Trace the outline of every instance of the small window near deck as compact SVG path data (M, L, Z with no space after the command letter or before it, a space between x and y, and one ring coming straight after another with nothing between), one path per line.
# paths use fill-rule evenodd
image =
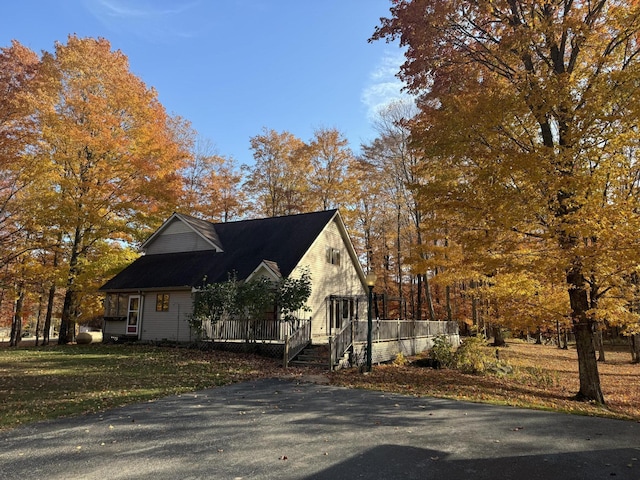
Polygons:
M165 312L169 311L169 301L170 295L168 294L157 294L156 305L156 311L161 312Z

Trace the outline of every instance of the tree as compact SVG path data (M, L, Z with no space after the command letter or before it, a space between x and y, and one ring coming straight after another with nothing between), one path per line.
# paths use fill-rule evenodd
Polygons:
M306 211L308 198L308 179L311 167L307 153L308 149L303 141L288 132L279 133L265 128L262 134L252 137L250 141L255 163L252 167L244 166L248 173L245 188L253 200L255 213L272 217L275 216L301 213Z
M177 206L180 179L176 173L190 153L178 139L184 138L180 129L181 124L168 116L157 99L156 93L130 72L127 59L120 51L112 51L108 40L70 36L66 45L57 42L54 54L45 53L42 60L43 83L53 87L53 94L48 97L49 107L37 113L42 128L40 142L29 154L30 159L48 172L28 194L37 203L32 214L55 232L59 232L65 275L65 295L58 343L67 343L73 339L73 324L81 314L80 298L84 289L80 282L90 263L100 255L108 254L108 244L115 241L115 249L120 250L118 242L135 242L141 239Z
M535 256L540 261L547 247L557 253L552 271L559 267L564 278L577 345L580 385L577 398L604 403L592 339L605 296L619 308L628 303L630 290L623 280L637 269L640 250L636 239L639 223L637 162L640 66L639 61L640 5L636 2L599 0L592 2L564 0L553 1L515 0L443 2L435 0L398 0L374 34L373 39L398 39L407 50L400 74L410 91L421 95L421 118L412 132L422 147L441 160L441 169L452 168L458 173L458 184L448 195L447 208L458 208L468 226L470 238L488 248L505 253L524 238L540 238L542 247ZM504 244L490 241L497 231Z
M38 74L40 67L39 58L34 52L13 40L11 47L0 48L0 270L30 249L24 241L27 228L26 218L21 213L24 207L20 200L20 192L37 178L40 172L37 166L28 161L24 154L34 142L38 132L38 126L35 116L38 106L32 93L41 86L38 81Z
M424 224L425 218L431 217L431 213L424 203L424 196L419 195L419 186L427 180L422 167L424 159L420 150L413 147L410 141L410 122L418 111L412 102L393 102L380 112L376 124L379 135L370 145L363 146L364 154L371 166L376 169L387 193L387 198L395 214L395 260L397 272L398 296L404 298L403 281L407 267L411 267L410 287L413 291L414 279L416 283L415 299L411 300L415 307L415 319L422 319L422 304L423 290L430 320L437 320L431 294L429 276L435 271L428 263L427 229Z
M310 202L323 210L337 208L346 203L346 191L344 187L347 177L348 167L353 155L348 146L348 141L340 131L335 128L319 128L314 131L314 137L308 145L308 149L312 170L309 180Z
M241 189L242 175L234 159L221 156L215 153L215 148L211 141L196 141L196 148L181 173L184 180L184 196L181 207L185 212L193 216L214 222L219 221L225 222L241 216L245 210L245 196Z

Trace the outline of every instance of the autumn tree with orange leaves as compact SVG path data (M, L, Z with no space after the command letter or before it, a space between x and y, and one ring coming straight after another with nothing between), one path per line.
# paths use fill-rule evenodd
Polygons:
M600 321L636 323L631 282L640 262L639 228L640 172L637 159L640 94L640 4L624 0L573 1L503 0L485 1L397 0L374 34L373 39L399 39L407 57L399 74L412 92L420 96L421 113L413 129L414 138L430 158L439 160L437 172L455 172L456 180L440 191L438 201L443 211L456 212L461 235L457 238L483 254L475 260L487 262L485 273L492 274L491 268L507 272L512 264L539 269L565 285L571 321L576 338L580 382L578 398L603 403L593 339ZM516 248L527 241L532 248L525 253Z
M200 140L196 142L194 151L181 172L184 184L183 199L181 203L180 210L187 214L213 222L226 222L241 217L246 210L246 198L241 188L242 175L233 157L227 157L216 154L214 143L207 140Z
M23 153L37 138L38 126L34 116L37 106L31 93L36 87L39 68L39 58L34 52L14 41L10 47L0 49L0 270L5 269L13 260L27 249L22 241L26 233L24 218L20 218L21 207L19 203L19 196L22 190L38 177L38 169L25 160Z
M306 144L299 138L287 131L279 132L272 129L264 128L261 134L255 136L250 139L251 148L255 162L253 166L244 166L247 176L244 187L248 195L253 201L253 210L256 214L269 217L301 213L307 211L309 184L308 180L311 170L311 165Z
M103 261L107 249L121 249L120 245L141 240L176 208L182 186L180 177L176 173L190 153L178 139L183 138L182 124L169 117L158 100L156 93L130 72L126 55L112 49L107 40L69 36L67 44L57 43L53 54L45 53L42 59L42 81L52 87L47 106L38 112L38 120L41 126L40 141L26 153L29 160L43 167L47 174L25 193L32 203L32 215L49 234L59 239L57 247L63 259L65 293L59 337L59 343L72 342L74 321L81 315L80 299L87 284L81 281L95 262Z

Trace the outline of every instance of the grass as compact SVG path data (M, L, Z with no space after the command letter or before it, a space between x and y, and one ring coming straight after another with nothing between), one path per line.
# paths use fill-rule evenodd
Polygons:
M64 346L0 348L0 429L12 428L32 422L99 411L136 402L144 402L167 396L258 378L299 376L311 372L300 369L281 369L280 361L251 355L168 347L90 344ZM575 350L560 350L555 347L513 342L500 350L500 358L507 361L514 369L513 374L498 376L464 374L454 370L436 370L408 365L377 365L369 375L362 375L356 368L336 372L312 371L316 375L325 375L331 384L357 388L364 388L422 396L430 396L640 421L640 365L631 363L628 351L607 351L607 362L599 364L602 386L607 406L574 401L572 397L578 390L577 358ZM495 355L495 349L487 349L487 353Z
M9 428L36 421L93 412L137 402L144 402L162 397L282 373L274 360L248 355L240 355L223 352L204 352L189 349L135 345L113 345L91 344L83 345L13 348L0 348L0 429Z
M554 346L536 345L514 341L499 350L500 359L507 361L514 371L508 375L472 375L453 370L436 370L411 366L384 365L375 368L370 375L364 376L348 370L337 372L332 376L332 383L338 385L406 393L421 396L429 396L570 413L640 421L640 364L632 364L630 355L625 348L605 352L607 361L598 365L606 406L585 402L579 402L572 399L579 389L577 357L576 349L562 350ZM495 348L485 347L486 353L495 355Z

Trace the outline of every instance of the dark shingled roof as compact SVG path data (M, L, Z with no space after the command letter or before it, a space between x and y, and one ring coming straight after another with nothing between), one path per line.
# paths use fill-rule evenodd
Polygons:
M149 255L142 256L100 288L104 291L129 290L159 288L182 288L202 285L205 278L207 283L215 283L227 280L230 273L235 272L238 279L243 279L250 275L263 261L274 262L283 276L289 276L313 242L336 214L336 210L254 220L213 224L182 215L178 216L209 238L216 238L216 243L223 248L224 252L199 251Z

